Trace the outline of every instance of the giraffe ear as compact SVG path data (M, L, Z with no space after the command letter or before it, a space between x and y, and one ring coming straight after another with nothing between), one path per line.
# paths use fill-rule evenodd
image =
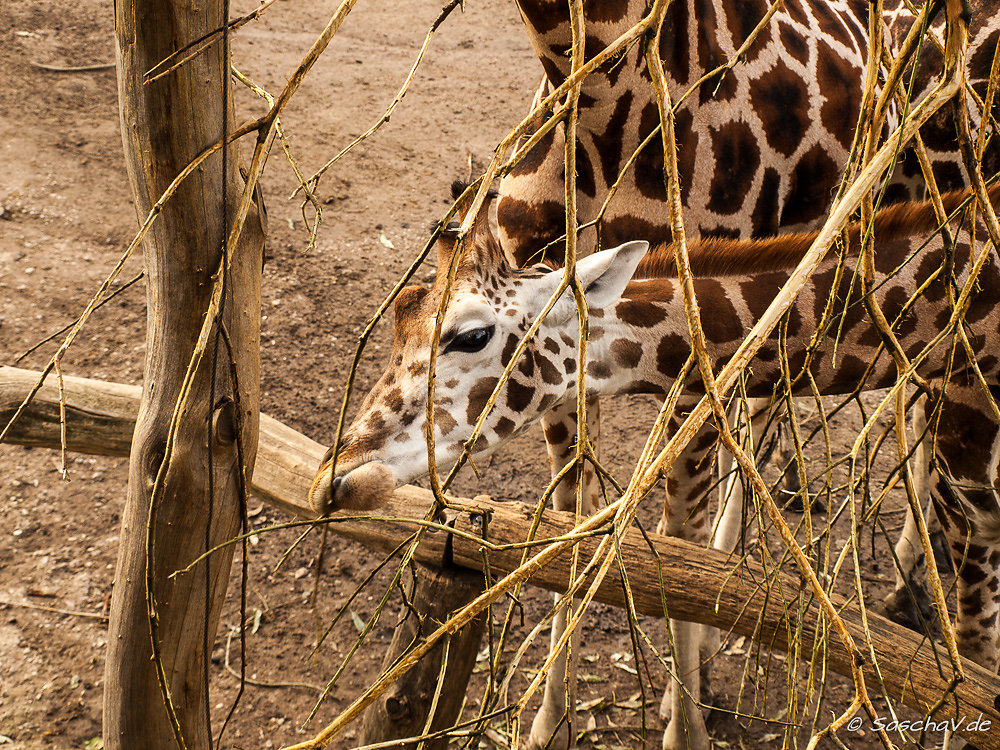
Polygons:
M620 299L627 285L631 280L639 263L648 251L649 243L645 241L633 241L614 248L594 253L578 261L576 268L589 307L597 309L612 305ZM563 323L576 313L576 306L572 293L567 289L550 312L549 320L556 324ZM549 298L558 286L562 278L562 270L544 276L545 300Z

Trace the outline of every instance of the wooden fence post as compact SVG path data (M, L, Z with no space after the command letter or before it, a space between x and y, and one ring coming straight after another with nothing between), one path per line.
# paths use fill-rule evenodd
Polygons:
M178 423L171 449L168 434L178 397L208 306L226 234L244 186L239 174L236 146L231 146L225 163L218 152L191 174L164 208L143 242L147 290L147 341L143 394L131 448L129 481L112 602L105 676L104 741L108 750L176 747L175 733L180 732L188 748L207 748L211 742L207 692L208 661L229 577L232 548L191 572L170 580L169 574L187 565L206 548L233 536L240 526L238 443L244 447L249 476L257 445L259 406L259 302L264 226L263 216L252 207L239 241L229 249L231 261L219 318L231 342L238 389L234 386L228 349L213 330ZM143 221L166 187L196 155L223 137L227 122L232 131L232 107L223 95L230 68L221 40L161 78L146 83L144 74L177 49L223 26L226 0L204 0L194 4L177 0L116 0L115 11L120 112L126 162L138 215ZM159 657L177 719L168 716L153 660L147 606L147 527L154 484L157 488L151 567Z

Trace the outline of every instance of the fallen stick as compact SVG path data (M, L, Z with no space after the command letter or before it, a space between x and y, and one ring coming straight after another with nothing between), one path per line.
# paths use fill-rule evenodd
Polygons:
M642 614L663 617L665 602L671 617L707 624L757 639L768 647L787 652L789 635L797 628L784 614L798 611L788 600L805 591L798 576L765 570L758 561L750 560L736 569L727 555L672 538L649 535L649 542L634 528L621 537L620 548L636 610ZM446 559L458 566L482 572L484 538L491 575L499 576L519 567L523 550L504 546L526 538L532 515L524 504L454 498L450 513L455 532L429 532L415 554L417 562L438 567ZM880 680L889 696L924 714L937 703L949 683L947 655L941 646L870 611L867 616L880 674L866 663L866 677L876 686ZM67 449L95 454L126 456L141 389L136 387L66 376L65 380ZM326 448L268 416L261 415L259 449L251 489L270 504L303 518L314 517L307 501L307 491ZM1000 750L1000 678L968 660L963 660L966 678L933 716L933 722L956 721L957 731L983 750ZM331 516L330 531L383 551L391 551L411 534L434 502L429 491L405 485L381 511L379 516L340 513ZM58 388L46 384L10 434L7 442L51 448L59 448ZM36 372L0 366L0 424L5 424L36 380ZM537 572L530 582L553 591L565 590L570 579L571 557L567 552ZM546 510L535 537L542 541L570 534L577 523L574 514ZM850 659L838 638L825 638L828 667L841 674L851 675ZM623 583L617 572L602 583L596 600L622 608L625 600ZM859 608L835 596L833 600L855 640L865 641ZM817 636L818 613L814 605L807 610L801 630L801 653L810 653ZM584 560L596 550L600 535L579 541ZM968 725L980 719L980 731L968 731Z

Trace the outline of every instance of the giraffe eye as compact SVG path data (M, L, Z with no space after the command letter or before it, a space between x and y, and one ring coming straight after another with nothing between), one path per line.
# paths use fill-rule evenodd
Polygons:
M495 326L491 326L473 329L456 335L448 344L444 353L449 353L454 351L472 353L481 351L491 339L495 331Z

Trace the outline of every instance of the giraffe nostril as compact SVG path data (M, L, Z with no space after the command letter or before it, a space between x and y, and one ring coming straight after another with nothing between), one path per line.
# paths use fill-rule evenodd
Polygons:
M342 481L342 476L335 476L331 484L330 494L330 498L331 504L335 504L336 497L338 488Z

